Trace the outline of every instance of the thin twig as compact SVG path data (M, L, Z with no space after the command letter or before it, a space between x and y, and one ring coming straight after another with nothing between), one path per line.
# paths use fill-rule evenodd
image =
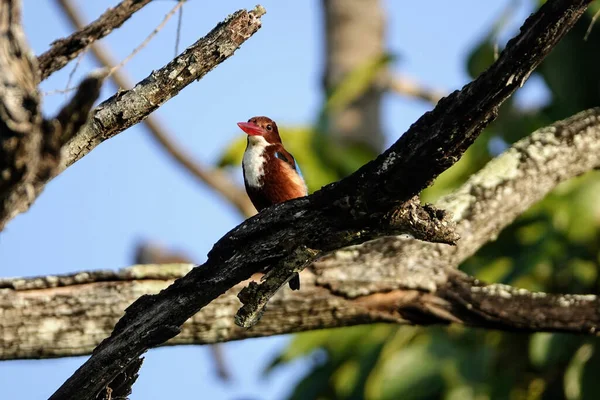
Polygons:
M143 42L139 45L124 59L118 64L112 67L109 73L109 76L114 73L121 68L127 63L140 51L149 44L149 43L154 37L157 34L162 30L170 19L183 5L184 1L179 1L165 16L159 25L145 38Z
M172 138L172 134L154 117L150 116L143 121L149 133L174 160L200 181L215 190L231 203L244 216L254 215L256 211L247 196L244 190L238 187L225 172L219 169L210 169L191 158ZM117 62L107 49L97 42L90 46L91 52L100 64L113 71L110 77L119 88L130 88L134 85L123 71L114 69ZM69 0L61 0L61 6L68 19L76 29L81 29L85 24L81 15L74 5ZM177 5L181 6L182 2Z
M151 0L124 0L117 5L107 10L93 22L67 37L57 40L52 43L51 48L38 57L38 62L42 81L53 73L63 68L68 62L76 57L92 43L108 35L115 29L119 27L126 21L136 12L151 2ZM70 0L56 0L57 6L65 8L73 7Z
M183 8L180 8L179 11L178 18L178 22L176 34L175 50L174 54L176 57L179 52L179 48L181 35L182 24L183 18ZM182 3L187 0L180 0Z
M388 84L388 88L394 92L401 95L421 99L431 103L434 105L447 94L440 90L427 88L416 81L410 78L403 76L395 76L389 78Z
M55 95L60 94L66 94L76 90L78 88L76 87L67 87L64 89L57 89L49 91L45 91L41 92L42 96L46 97L47 96Z
M77 88L70 88L70 85L74 76L74 75L82 61L84 57L86 52L82 51L80 55L78 57L75 65L72 70L69 74L67 82L65 86L64 92L65 94L69 91L75 90Z

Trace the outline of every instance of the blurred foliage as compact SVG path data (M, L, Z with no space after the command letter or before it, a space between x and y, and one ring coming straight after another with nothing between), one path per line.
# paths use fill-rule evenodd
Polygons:
M425 328L388 325L375 325L298 334L266 371L299 358L313 359L313 369L298 382L290 395L290 399L388 399L417 400L434 399L457 400L509 399L520 400L583 400L600 399L600 343L594 338L560 334L541 333L528 335L471 329L459 326ZM598 173L590 173L561 185L544 200L532 208L460 267L480 279L548 292L597 293L600 282L600 178ZM600 26L593 29L587 41L583 40L593 15L600 7L599 0L537 70L536 75L550 93L548 102L538 107L524 106L513 98L501 108L499 118L480 137L457 164L443 174L421 195L424 201L433 201L457 187L503 149L538 128L600 104ZM311 191L349 174L375 155L361 147L337 142L327 134L327 114L348 104L367 89L377 74L391 59L388 55L371 61L355 71L329 94L313 127L281 127L284 143L297 159ZM507 9L466 59L466 69L473 78L485 70L495 59L497 38L510 18L511 10ZM222 155L219 165L239 167L245 146L245 137L240 137Z
M377 76L388 64L394 60L394 56L390 54L383 54L366 62L352 71L337 85L328 94L322 111L320 120L326 117L329 112L334 112L345 108L368 90Z
M368 61L350 73L328 94L314 126L310 127L297 127L279 126L280 135L287 150L294 155L308 186L309 192L316 190L353 172L358 168L377 156L372 150L363 145L352 143L341 143L335 138L328 134L329 114L347 106L367 91L383 68L393 60L393 56L386 54ZM218 166L223 167L231 166L239 168L246 145L246 134L241 136L228 146L218 160Z

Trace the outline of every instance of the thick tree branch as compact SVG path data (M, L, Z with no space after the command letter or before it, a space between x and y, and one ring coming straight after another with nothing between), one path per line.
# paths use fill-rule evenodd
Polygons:
M143 362L143 358L139 358L132 362L106 387L98 394L97 399L100 400L129 400L129 396L132 392L132 387L139 376L139 370Z
M102 74L92 74L82 82L72 100L53 119L45 120L41 117L39 95L37 87L39 82L35 60L30 54L21 26L19 1L0 1L0 54L4 54L0 59L0 232L11 218L27 209L41 191L47 181L56 175L60 161L62 145L76 133L86 121L90 110L99 93L99 89L103 79Z
M75 95L76 103L70 102L69 110L75 112L74 106L78 105L77 117L65 119L64 112L51 121L42 121L39 113L31 120L42 125L37 134L33 131L23 138L6 130L0 131L1 156L0 161L0 232L9 220L27 209L39 194L47 182L70 165L88 153L98 144L146 118L153 111L193 81L200 79L216 66L231 56L238 47L261 27L260 18L266 11L258 5L254 11L238 11L216 27L206 36L195 43L164 67L154 72L130 90L120 91L94 109L86 123L80 126L94 99L81 95L95 93L87 89L101 84L103 78L102 74L92 74ZM36 86L28 96L31 101L8 103L9 96L0 99L7 111L0 115L3 124L9 124L9 128L25 130L24 126L10 122L14 116L21 117L37 107L37 101L33 94L37 95ZM9 73L13 65L1 69L0 75L5 74L10 87L18 89L19 93L27 93L26 81L16 80ZM29 146L37 147L43 137L41 155L31 156ZM4 18L4 24L11 29L20 29L11 18ZM0 38L23 37L18 35L5 35ZM63 129L61 121L71 124ZM96 79L97 84L87 84ZM33 175L36 182L29 182ZM74 126L78 127L78 132L74 133ZM29 54L25 51L15 54ZM218 179L216 174L211 179Z
M165 248L158 244L154 243L142 242L137 247L133 262L136 264L173 264L177 263L182 264L192 264L191 258L183 253ZM231 376L229 369L227 365L226 358L219 344L213 344L209 347L214 365L216 376L225 381L229 380Z
M42 80L44 80L53 73L61 69L70 61L75 58L91 44L96 41L108 35L115 29L119 27L126 21L136 12L152 1L150 0L124 0L114 7L108 9L98 18L87 26L83 27L66 38L59 39L53 42L50 49L45 52L38 57L39 68ZM64 8L69 8L72 3L68 0L57 0L57 3Z
M231 287L265 268L287 268L291 274L302 251L308 262L316 254L323 254L384 235L407 232L417 238L432 241L451 241L456 238L443 214L430 209L415 213L408 212L412 199L440 173L455 162L489 122L494 119L500 104L517 89L584 12L590 0L550 0L526 21L519 35L510 41L495 64L473 82L439 102L435 110L423 116L386 152L351 176L312 195L271 207L232 230L213 247L205 264L196 268L157 295L141 297L128 308L111 335L97 347L92 355L54 395L51 399L79 399L92 398L126 366L149 348L159 345L177 335L185 321Z
M130 90L121 91L99 105L94 111L92 117L79 133L65 147L64 168L68 167L88 153L100 143L112 137L144 119L161 105L176 95L189 84L200 79L222 62L234 54L236 50L260 28L261 24L260 18L266 11L258 5L255 10L248 12L244 10L236 12L166 65L152 73Z
M340 250L316 262L301 274L302 292L282 290L273 297L261 323L249 330L236 327L232 320L240 305L236 295L243 285L238 285L203 309L183 325L182 332L165 344L204 344L307 330L383 321L406 323L458 322L486 328L538 331L542 330L590 333L599 325L597 300L590 296L536 294L503 285L484 285L454 269L485 243L495 238L503 228L560 183L600 166L600 109L593 109L535 132L492 161L454 193L440 200L437 205L453 210L462 239L454 247L433 244L400 237L387 237L362 245ZM60 357L87 354L110 332L125 308L141 295L155 293L194 268L189 264L139 265L116 272L106 271L85 272L69 276L0 280L0 309L4 310L0 323L0 359Z
M244 190L237 186L227 175L224 171L203 165L192 158L173 138L173 134L154 116L150 116L142 122L154 140L180 165L193 176L220 194L242 214L247 217L253 215L257 212ZM107 48L98 43L92 43L90 47L91 52L102 66L112 71L111 78L119 88L130 89L134 85L123 70L112 70L117 63ZM84 19L70 1L60 0L60 6L75 29L83 30L85 25Z
M376 0L349 1L345 0L321 0L323 18L325 46L323 55L324 59L323 81L325 94L332 92L354 71L372 61L383 57L385 52L385 39L386 17L383 1ZM381 117L381 105L384 91L375 81L371 86L346 106L328 110L327 116L327 133L340 144L359 143L371 149L374 155L380 153L384 147L385 138ZM381 73L387 72L387 66L383 66Z
M21 24L20 0L1 0L0 5L0 232L8 219L18 212L33 194L32 183L35 177L40 159L42 121L39 95L37 87L39 81L35 59L30 56L30 51Z

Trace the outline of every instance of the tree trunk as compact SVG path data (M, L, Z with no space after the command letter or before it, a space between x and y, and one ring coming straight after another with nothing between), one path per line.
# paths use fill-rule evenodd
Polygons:
M325 90L328 94L334 87L342 81L345 75L369 61L384 54L384 43L385 19L382 5L380 0L324 0L323 5L326 34L324 82ZM378 153L383 149L384 137L380 115L381 102L383 90L375 85L373 86L347 107L329 115L330 121L330 132L333 138L342 143L356 143L365 144Z

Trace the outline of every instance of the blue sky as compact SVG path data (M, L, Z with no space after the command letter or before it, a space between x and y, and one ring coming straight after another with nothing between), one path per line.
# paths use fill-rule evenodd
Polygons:
M187 253L200 264L215 241L241 221L235 210L176 166L138 125L104 143L50 183L28 213L16 217L0 235L0 269L2 276L31 276L94 269L116 269L130 265L135 243L147 238ZM234 124L255 115L268 115L284 126L310 124L315 120L323 96L320 87L323 56L321 1L290 2L267 0L260 3L267 9L262 28L234 55L200 81L189 86L155 113L190 153L203 162L212 163L231 140L243 134ZM511 0L402 2L385 0L388 21L387 38L388 50L399 56L393 69L439 89L454 90L468 82L464 60L470 49L483 35ZM229 386L217 381L207 347L191 346L156 349L148 353L132 398L278 399L288 393L307 368L305 361L280 369L265 379L261 370L289 340L286 336L237 342L225 345L224 352L234 378ZM54 360L0 362L0 384L5 398L34 399L48 397L86 358L80 357ZM43 52L53 40L70 34L69 25L51 1L24 0L24 26L35 55ZM237 9L254 7L255 1L191 1L185 4L180 52ZM175 2L155 0L104 41L119 59L123 59L157 26ZM174 17L163 31L125 67L136 82L173 58L176 26ZM389 94L385 100L383 115L388 143L397 139L430 105ZM89 21L118 1L79 1ZM64 89L72 64L42 83L42 91ZM530 10L531 1L520 1L508 31L514 33ZM44 97L44 112L51 116L67 100L63 94ZM87 55L75 75L75 82L96 66ZM524 101L536 98L535 81L525 86ZM116 90L112 84L105 85L100 98L106 99ZM239 179L241 169L234 171Z

